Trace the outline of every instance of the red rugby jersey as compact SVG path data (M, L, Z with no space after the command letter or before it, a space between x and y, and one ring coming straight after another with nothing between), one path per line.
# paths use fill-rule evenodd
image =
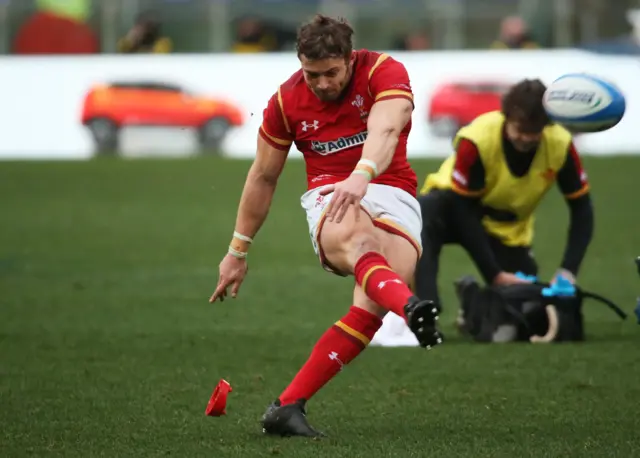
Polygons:
M263 122L260 128L260 135L273 147L287 151L294 141L298 150L303 153L306 164L308 189L341 181L350 175L361 157L363 144L367 136L367 119L374 102L394 98L406 98L413 102L413 95L408 74L404 65L385 54L364 50L354 51L355 58L353 75L342 99L332 102L323 102L307 87L302 69L294 73L273 95L263 113ZM371 182L397 187L415 196L417 189L417 178L406 157L407 138L411 129L411 120L402 131L393 159L386 171Z

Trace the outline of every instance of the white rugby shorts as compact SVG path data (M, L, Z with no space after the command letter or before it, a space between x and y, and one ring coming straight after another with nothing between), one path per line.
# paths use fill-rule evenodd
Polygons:
M402 189L386 185L373 183L368 186L367 192L360 205L369 215L376 226L391 233L404 237L415 247L419 256L422 250L421 240L422 218L420 206L417 199ZM301 205L306 212L311 241L315 252L324 268L330 272L334 272L325 262L318 240L319 232L322 226L327 206L332 197L333 193L324 196L320 195L321 190L329 185L307 191L301 198Z

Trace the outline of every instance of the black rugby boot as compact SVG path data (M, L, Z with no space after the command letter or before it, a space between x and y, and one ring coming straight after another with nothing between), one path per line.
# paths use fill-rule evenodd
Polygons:
M434 301L426 300L421 300L413 295L405 306L404 311L407 318L408 326L415 335L421 347L429 349L443 342L443 336L438 330L436 326L440 310L438 306Z
M301 399L294 403L282 406L280 400L278 399L268 407L262 418L263 433L285 437L294 436L301 436L317 438L326 436L324 434L312 428L308 423L306 418L305 401Z

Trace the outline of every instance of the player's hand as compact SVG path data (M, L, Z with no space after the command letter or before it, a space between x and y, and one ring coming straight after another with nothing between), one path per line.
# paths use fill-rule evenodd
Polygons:
M246 259L241 259L231 255L232 254L227 254L223 259L219 266L219 280L216 289L208 302L212 303L219 299L222 303L227 295L227 288L231 287L231 297L234 298L237 296L239 289L248 271L248 267Z
M340 223L352 204L356 211L356 221L359 217L360 213L360 203L367 191L369 180L364 176L360 174L353 174L344 180L333 185L327 187L320 192L321 195L326 195L332 192L333 193L326 216L329 221L335 221Z
M558 269L552 279L550 283L552 285L556 283L558 278L561 277L568 281L573 285L577 284L576 283L576 279L573 273L565 269Z
M493 279L493 284L497 286L504 286L518 284L528 284L532 282L522 278L512 273L506 272L501 272Z

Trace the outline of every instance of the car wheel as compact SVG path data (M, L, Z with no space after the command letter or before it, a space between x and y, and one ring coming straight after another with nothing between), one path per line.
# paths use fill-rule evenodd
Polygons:
M88 122L87 125L95 142L97 155L118 155L118 136L119 130L117 125L112 121L106 118L95 118Z
M200 142L203 149L208 150L214 153L218 153L230 127L230 124L228 120L222 117L217 117L209 120L200 128Z
M433 119L430 123L430 129L433 135L437 137L452 137L456 134L460 127L459 123L454 118L445 116L446 117L440 117Z

